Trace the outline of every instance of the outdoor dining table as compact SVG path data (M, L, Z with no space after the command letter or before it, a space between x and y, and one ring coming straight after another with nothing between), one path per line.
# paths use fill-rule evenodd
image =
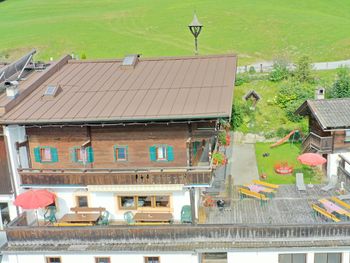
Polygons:
M171 213L162 213L144 212L137 212L134 216L134 221L137 222L153 222L166 223L170 223L173 217Z
M319 202L322 203L326 210L330 213L335 212L341 215L345 215L349 213L348 212L342 208L330 201L326 199L320 199Z
M65 214L59 221L59 223L87 223L96 224L100 217L100 214L98 213L68 213L70 214Z

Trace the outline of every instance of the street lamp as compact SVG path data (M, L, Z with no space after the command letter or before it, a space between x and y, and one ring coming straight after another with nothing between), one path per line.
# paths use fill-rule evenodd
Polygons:
M198 19L195 12L193 18L193 19L189 26L188 26L195 39L195 54L198 55L198 48L197 39L201 31L203 26L198 20Z

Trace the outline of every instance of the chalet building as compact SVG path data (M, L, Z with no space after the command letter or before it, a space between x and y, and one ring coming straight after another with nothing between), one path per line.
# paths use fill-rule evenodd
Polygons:
M303 152L316 152L321 154L328 160L327 165L327 174L329 177L337 174L337 170L340 159L339 155L349 158L350 156L350 99L344 98L346 99L327 99L309 100L302 104L296 112L298 114L304 116L308 116L309 122L309 133L303 142Z
M8 101L13 104L0 107L3 113L2 121L7 139L13 174L18 193L28 189L47 189L56 194L56 215L57 221L74 208L103 207L109 214L110 222L125 223L125 213L130 212L134 215L141 212L168 214L167 221L179 222L181 218L181 211L184 206L191 205L193 218L196 218L198 201L201 192L211 185L213 178L213 168L210 156L217 146L217 135L220 119L230 120L236 64L236 57L232 55L142 59L136 54L120 60L77 61L66 56L51 65L30 81L20 81L14 95L10 96L6 93L1 94L0 101ZM44 211L38 211L39 221L44 219Z

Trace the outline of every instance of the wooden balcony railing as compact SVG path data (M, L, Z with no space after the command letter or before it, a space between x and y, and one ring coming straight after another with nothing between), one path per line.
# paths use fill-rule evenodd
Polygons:
M332 136L322 137L312 132L310 132L307 137L303 140L302 147L303 145L303 152L308 151L315 151L321 153L328 153L332 152L333 138Z
M308 242L327 241L336 242L336 240L350 241L350 224L346 223L325 223L289 225L269 225L263 224L241 225L223 225L219 224L213 225L205 224L201 225L191 226L184 224L179 224L159 226L143 226L121 225L100 226L72 227L38 226L30 227L22 225L23 220L18 220L19 225L11 223L6 229L8 242L24 243L41 242L56 243L73 241L75 242L105 242L111 240L116 243L120 242L125 243L142 243L146 244L150 242L166 243L173 242L244 242L262 242L264 246L270 242L276 242L279 246L288 242L299 241L310 241Z
M22 185L80 185L84 186L89 185L120 185L143 184L173 184L196 185L207 185L211 183L213 171L211 167L182 167L131 169L100 169L96 168L92 169L18 169Z

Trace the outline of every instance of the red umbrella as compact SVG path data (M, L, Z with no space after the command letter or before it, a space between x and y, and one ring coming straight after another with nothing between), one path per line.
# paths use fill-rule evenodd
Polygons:
M24 209L36 209L45 207L51 204L55 201L55 195L52 193L46 190L29 190L17 196L16 200L14 201L14 205L22 207Z
M303 164L311 166L315 166L323 164L327 162L327 161L325 158L318 154L314 153L305 153L301 155L297 158L302 164Z

